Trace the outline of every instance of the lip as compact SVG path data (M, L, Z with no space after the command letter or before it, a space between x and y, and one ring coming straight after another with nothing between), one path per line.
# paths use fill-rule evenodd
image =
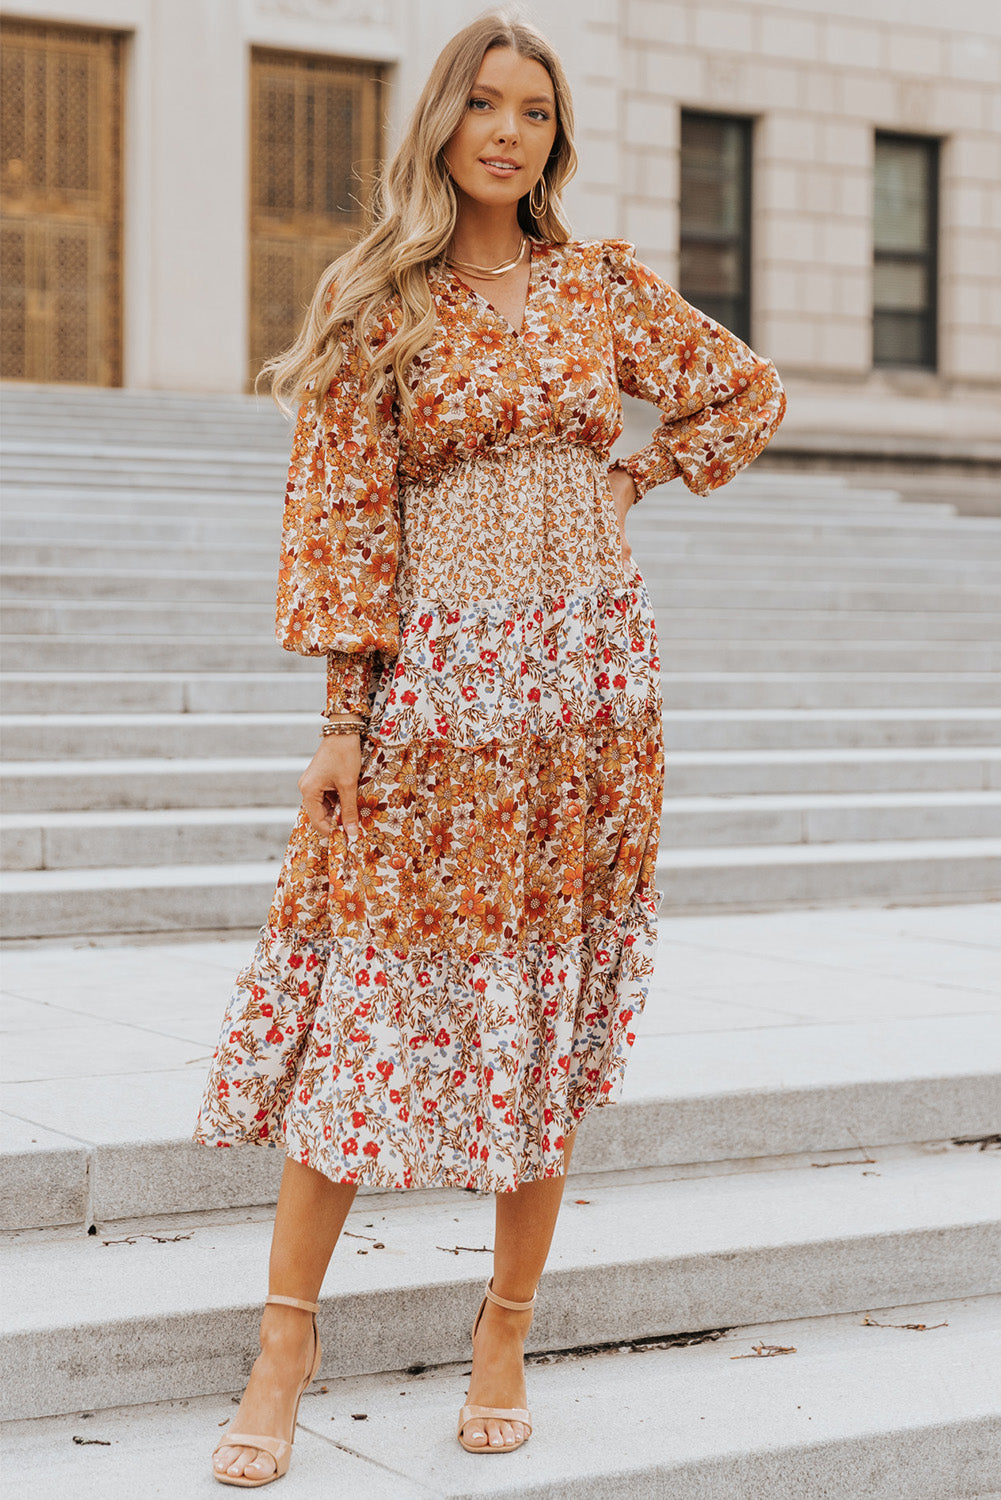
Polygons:
M496 177L501 178L510 176L521 168L519 164L507 158L496 157L487 159L481 158L479 160L486 170ZM492 165L493 162L504 163L501 167Z

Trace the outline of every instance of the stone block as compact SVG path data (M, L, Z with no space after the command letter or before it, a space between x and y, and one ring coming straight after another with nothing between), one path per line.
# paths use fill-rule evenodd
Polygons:
M673 244L673 233L676 221L666 206L660 206L648 203L633 202L625 204L625 238L635 244L641 256L665 250Z
M786 11L781 13L765 12L760 16L759 45L764 54L810 61L815 60L820 54L820 27L815 19Z
M36 826L21 826L9 823L0 828L0 865L7 870L26 870L43 868L43 839L41 830Z
M607 81L613 84L618 84L619 62L619 51L616 37L594 27L584 28L579 38L580 54L578 66L581 73L589 80Z
M947 39L932 32L920 31L893 26L888 28L885 40L887 52L887 64L890 70L897 73L937 76L941 73L943 65L943 48Z
M942 192L943 219L953 231L967 229L981 230L989 227L989 200L991 195L988 189L966 179L947 181Z
M946 133L960 130L983 131L1001 130L1001 110L996 127L991 117L992 90L974 83L960 84L939 78L930 87L930 103L924 129Z
M978 330L961 328L953 331L950 341L948 373L955 378L985 379L996 383L1001 365L1001 331L989 329ZM1001 786L1001 775L996 783Z
M828 265L853 268L869 267L872 257L872 230L871 221L863 219L827 219L817 234L816 258Z
M762 214L775 212L794 213L799 206L799 167L764 160L755 170L755 193L756 207Z
M874 25L850 21L843 21L831 18L824 25L821 38L822 55L827 62L847 67L877 69L884 65L884 40L882 32Z
M800 286L801 306L806 313L813 316L821 315L830 316L837 312L837 274L828 269L810 269L801 273Z
M841 73L824 65L813 66L798 64L795 69L798 91L796 107L808 113L840 116L843 111L841 80Z
M671 100L646 96L629 95L625 103L625 140L629 146L676 149L679 143L680 119L678 106Z
M821 151L820 160L846 168L852 167L871 172L873 159L873 132L869 122L841 120L837 121L825 120L817 122Z
M710 61L702 52L695 50L668 49L651 47L643 59L640 81L646 92L674 97L682 106L699 107L704 105L707 93L707 77Z
M995 232L967 230L964 234L950 235L949 266L951 274L960 277L991 279L996 277L998 265L1001 261L1001 238Z
M742 107L765 111L785 110L798 111L801 106L800 70L793 65L777 62L765 58L755 57L747 60L742 72L742 91L738 102Z
M800 169L800 207L814 214L823 215L826 222L836 211L840 195L840 169L815 163L814 165Z
M758 242L758 252L764 262L789 265L809 265L814 263L817 251L817 229L814 219L803 215L772 214L761 226Z
M955 78L1001 86L1001 43L983 32L971 31L961 31L946 38L946 49L948 72Z
M700 4L693 13L693 41L695 46L714 52L732 52L745 56L753 52L753 16L747 9Z
M628 0L625 19L627 36L642 43L653 41L675 45L686 45L689 40L690 7L675 0Z
M786 312L796 296L795 285L799 272L788 267L771 264L765 264L756 268L753 275L752 300L755 316L759 318L773 312L779 314Z
M810 114L781 112L767 115L761 120L758 131L758 150L763 159L773 161L785 161L813 163L818 159L820 131L820 124Z
M870 125L892 127L900 123L898 116L898 92L895 79L883 73L853 71L845 74L842 86L843 105L846 116L858 118Z
M88 1192L88 1150L84 1143L15 1116L1 1114L0 1119L0 1150L3 1154L3 1171L0 1175L0 1229L13 1230L25 1227L40 1228L82 1223L87 1212Z
M616 133L618 116L619 94L618 83L608 80L590 79L574 87L574 104L578 132L582 134L586 131Z
M836 311L842 318L862 319L867 320L871 317L872 297L872 280L871 271L868 267L864 270L839 269L836 273Z
M988 284L983 282L951 278L943 283L941 294L941 310L943 326L950 336L957 326L964 326L978 328L990 318L989 309Z
M864 218L870 215L872 211L873 185L871 173L867 171L848 169L842 169L838 175L837 202L841 215L851 218Z
M868 318L829 318L821 323L817 342L819 362L830 371L861 373L869 368L871 361L871 330Z
M578 151L585 166L589 185L614 187L622 185L622 159L627 153L614 135L603 133L592 133L584 131L578 143Z
M818 322L804 317L794 317L783 314L770 316L764 323L763 333L770 355L780 366L810 367L816 365L818 358Z
M996 192L998 184L1001 180L1001 138L984 132L970 132L962 131L955 134L949 143L947 161L948 177L981 180Z

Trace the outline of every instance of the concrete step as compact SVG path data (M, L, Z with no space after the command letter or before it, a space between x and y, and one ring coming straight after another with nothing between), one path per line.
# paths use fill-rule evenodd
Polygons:
M1001 1158L989 1152L887 1147L866 1164L823 1172L807 1167L677 1178L669 1168L579 1176L560 1216L526 1350L537 1351L891 1305L903 1294L917 1301L985 1295L1001 1288ZM98 1235L29 1233L7 1243L2 1253L9 1308L2 1344L7 1380L5 1420L232 1390L241 1383L259 1311L259 1295L247 1296L266 1268L270 1215L247 1211L220 1220L146 1220L134 1236L121 1223ZM448 1248L490 1246L494 1215L493 1195L452 1192L371 1195L354 1204L345 1229L367 1237L357 1254L349 1238L331 1264L330 1289L321 1292L324 1322L352 1332L326 1345L321 1376L350 1376L462 1359L468 1355L467 1303L475 1309L483 1279L480 1255ZM388 1357L383 1323L393 1319L395 1347ZM628 1225L628 1273L623 1266L623 1227Z
M1001 839L978 837L804 845L766 845L662 850L656 863L665 914L754 911L838 905L909 903L913 905L1001 900ZM226 864L199 864L9 871L3 878L3 938L60 937L85 934L189 932L254 927L270 903L279 871L277 860Z
M289 1482L301 1496L351 1495L368 1500L664 1500L758 1500L861 1500L944 1500L961 1494L971 1500L994 1500L1001 1455L998 1398L983 1374L1001 1360L1001 1308L996 1298L983 1297L884 1307L800 1320L747 1324L660 1342L527 1357L527 1390L535 1428L528 1446L501 1465L480 1465L455 1442L455 1424L468 1389L469 1360L421 1372L327 1379L302 1398ZM5 1466L12 1492L48 1500L100 1494L106 1500L209 1495L216 1490L208 1455L235 1414L247 1372L241 1369L229 1393L106 1410L7 1424ZM321 1340L340 1338L345 1324L323 1323ZM471 1323L479 1293L475 1290L462 1304ZM792 1351L784 1357L757 1357L773 1348Z
M661 822L661 840L667 850L686 847L824 844L962 838L1001 837L1001 791L972 793L896 793L814 796L793 795L667 798Z
M662 850L657 861L658 883L665 893L661 909L667 914L706 912L757 911L837 905L946 903L1001 900L1001 838L947 838L941 839L840 843L825 845L776 845ZM22 880L39 879L38 875L24 874Z
M0 817L0 847L3 867L9 870L30 870L197 864L218 864L271 861L282 857L298 812L298 805L275 807L164 809L125 811L5 814ZM985 831L972 812L968 816L971 832ZM978 813L981 822L992 814L988 807ZM965 822L964 811L960 811L957 821Z
M288 457L249 452L237 459L191 455L189 462L177 466L145 463L141 454L124 453L114 466L90 464L56 469L46 454L34 458L35 470L4 465L0 470L12 510L24 510L35 504L46 510L70 508L90 514L129 511L141 516L154 500L180 512L190 508L192 497L202 494L223 507L244 504L259 510L281 504L288 467ZM763 489L739 494L721 492L712 499L714 519L751 519L761 522L822 520L827 525L839 517L849 527L858 519L868 526L874 516L895 520L906 509L897 496L861 493L834 500L824 495L805 492L786 500ZM655 501L667 518L679 512L691 517L692 499L679 494ZM921 504L920 516L941 520L954 519L957 511L951 503L928 500ZM639 521L630 526L641 530Z
M668 985L666 954L637 1027L639 1039L618 1104L581 1122L571 1174L671 1167L684 1174L804 1167L819 1154L839 1170L880 1148L941 1139L986 1140L1000 1125L1001 1017L990 1011L991 993L965 992L973 1013L901 1016L805 1024L782 1011L781 980L764 987L776 1011L752 1012L752 988L744 986L736 1016L721 1024L702 1001L691 1034L678 1034L676 985ZM0 1229L7 1231L75 1225L82 1233L107 1221L252 1207L276 1202L284 1152L268 1149L210 1150L191 1141L208 1062L233 976L247 952L206 972L195 967L197 945L181 945L193 959L156 947L152 955L166 981L176 974L184 1005L165 1014L156 990L130 980L114 955L102 966L99 952L76 964L77 990L55 989L50 1004L14 997L40 987L17 977L24 964L38 961L37 952L11 953L4 1065L6 1115L0 1116ZM841 997L832 992L823 1015L837 1015ZM105 976L97 1007L89 996Z
M5 755L14 760L81 760L147 757L199 758L230 755L242 745L263 756L312 755L321 723L319 706L310 713L67 713L7 714L4 721ZM1001 709L869 709L854 710L702 709L665 711L664 738L669 751L854 748L1001 747Z
M927 749L803 750L672 752L665 798L816 794L856 794L991 791L1001 789L1001 752L989 748L956 747ZM60 760L7 762L1 770L5 809L11 813L121 809L286 806L310 751L292 756L106 759L68 764Z
M287 671L233 672L0 672L0 699L9 713L202 713L317 713L325 701L322 659L313 659L314 674ZM665 701L672 710L771 709L953 708L962 709L996 708L1001 698L998 677L991 673L823 674L809 672L693 673L666 671L660 674Z
M869 587L833 582L803 584L801 580L742 581L716 579L695 581L647 567L644 575L653 604L666 615L674 611L691 612L697 620L710 607L725 616L750 614L755 621L776 611L858 611L868 614L898 613L913 617L946 615L982 617L984 628L992 629L997 619L998 591L990 587L937 587L930 595L927 587L908 588L890 584ZM7 599L51 600L178 601L246 603L251 600L273 606L277 568L213 573L208 570L161 568L151 576L133 568L103 568L7 567L0 569L0 587Z
M0 849L6 870L33 870L248 862L282 857L299 807L289 806L3 814L0 818ZM1001 790L995 792L884 794L865 796L773 796L668 798L661 821L661 839L666 848L916 840L985 837L1001 838Z
M893 610L722 608L692 606L661 610L657 617L659 641L742 641L750 637L763 644L778 640L880 643L1001 643L1001 613L930 611L915 613ZM110 599L17 598L0 605L0 619L5 634L112 636L237 636L274 629L274 588L249 601L220 600Z
M937 641L874 641L760 640L752 639L723 641L672 640L661 658L671 671L745 673L767 672L860 673L996 673L1001 671L1001 642ZM64 636L28 633L0 637L0 655L6 671L135 671L175 671L182 667L191 672L274 671L280 665L287 670L316 671L316 659L282 651L263 624L254 634L213 639L181 635L133 636L124 647L121 634L75 634Z
M141 537L118 538L101 542L27 539L6 541L3 554L10 569L51 568L66 572L111 570L124 576L158 574L162 568L177 573L218 573L220 557L218 550L147 542ZM988 555L955 559L934 554L924 557L810 556L810 579L815 584L865 589L916 590L924 594L947 595L949 590L987 591L1001 583L1001 560ZM770 553L766 550L679 557L660 549L644 556L642 575L651 582L705 583L725 594L734 579L755 587L803 583L803 565L795 555ZM238 539L225 549L226 570L275 575L277 556L270 540L255 545Z
M738 515L674 510L647 533L635 526L628 536L639 556L653 543L678 555L722 554L730 556L762 551L809 556L815 551L829 556L890 555L903 559L924 558L932 551L953 559L976 558L986 550L993 560L1001 544L1001 521L977 517L934 519L923 528L908 515L898 522L894 511L866 526L857 520L832 519L829 525L791 520L785 513L762 517L757 523L743 511ZM142 541L223 547L233 538L232 518L215 508L200 507L194 514L164 514L143 506L141 516L129 508L97 515L69 506L60 511L39 511L26 501L21 508L8 510L4 517L4 540L120 540L140 532ZM241 540L267 543L280 527L280 493L276 503L244 517L240 526Z

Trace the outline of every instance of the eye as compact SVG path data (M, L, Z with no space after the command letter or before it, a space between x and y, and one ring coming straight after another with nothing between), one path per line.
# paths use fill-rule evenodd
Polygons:
M532 110L528 113L541 122L547 122L550 118L549 114L543 110Z
M471 98L468 102L469 108L472 109L479 105L483 105L489 108L489 101L483 98Z

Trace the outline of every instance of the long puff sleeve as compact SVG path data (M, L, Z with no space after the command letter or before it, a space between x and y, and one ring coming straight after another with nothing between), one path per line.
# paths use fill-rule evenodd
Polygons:
M759 454L775 433L785 413L786 397L773 362L756 354L735 335L684 300L681 295L636 259L634 247L625 241L602 241L602 269L605 295L612 322L617 373L621 390L661 407L661 424L643 449L614 463L632 475L638 499L649 489L680 474L687 488L700 496L724 484Z
M305 655L327 654L327 711L367 710L374 655L396 656L400 641L395 582L400 540L397 473L398 441L392 386L383 394L375 423L365 413L360 357L351 341L319 413L309 401L299 409L293 440L283 516L276 612L276 637L284 648Z

